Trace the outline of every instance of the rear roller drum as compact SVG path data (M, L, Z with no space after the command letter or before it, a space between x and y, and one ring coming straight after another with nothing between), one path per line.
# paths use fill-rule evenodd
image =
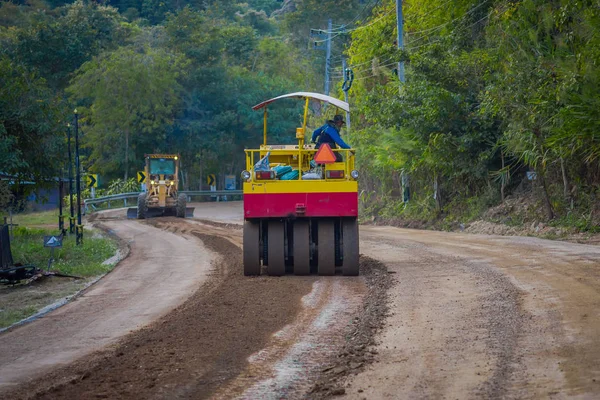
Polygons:
M318 221L318 275L335 275L335 227L334 220L323 219Z
M268 238L268 260L267 271L270 276L280 276L285 274L285 224L283 221L275 220L268 222L268 230L267 234Z
M260 222L247 220L244 224L243 233L243 253L244 275L249 276L256 275L260 275L261 270L260 259Z
M309 220L295 220L293 228L293 242L294 246L293 250L294 254L294 275L306 275L310 274L310 241Z
M342 220L343 252L342 274L346 276L355 276L359 275L359 252L358 229L357 218L348 218Z

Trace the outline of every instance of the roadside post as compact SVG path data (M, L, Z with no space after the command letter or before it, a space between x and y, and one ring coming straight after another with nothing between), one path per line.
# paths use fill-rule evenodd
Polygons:
M140 190L141 192L145 192L146 190L146 176L145 171L138 171L137 174L137 178L138 182L140 185ZM125 198L125 205L127 204Z
M59 209L59 229L63 237L66 233L66 231L64 221L65 216L63 214L63 200L64 182L63 178L64 174L64 169L59 178L59 191L58 195L59 195L58 201Z
M140 182L141 191L145 191L146 180L146 176L145 171L138 171L137 174L137 180L139 184Z
M91 189L91 199L95 198L95 190L98 186L98 175L96 174L87 174L86 177L86 183L87 187Z
M236 190L236 178L238 178L234 175L226 175L225 178L225 190ZM226 194L223 198L224 201L228 201L228 198Z
M86 187L90 189L91 191L91 198L94 199L96 198L95 194L96 196L95 190L98 185L98 175L96 174L86 174ZM87 204L84 209L84 216L87 211L88 213Z
M211 193L212 192L216 192L216 175L214 174L209 174L207 177L207 184L209 185ZM212 199L215 199L215 201L219 201L219 200L218 196L211 196Z
M47 272L49 272L51 267L51 265L54 261L54 249L57 248L62 248L62 244L63 236L62 234L58 236L44 236L44 247L50 248L50 257L48 261Z
M75 153L76 175L77 207L77 215L76 238L76 245L80 245L83 244L83 227L81 217L81 177L79 153L78 128L78 113L76 108L74 111L75 141Z

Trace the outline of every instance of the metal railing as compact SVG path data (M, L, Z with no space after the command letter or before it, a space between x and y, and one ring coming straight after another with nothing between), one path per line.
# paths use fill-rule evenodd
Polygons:
M137 198L141 192L130 192L128 193L124 193L118 194L99 197L91 199L85 199L84 202L85 207L87 208L91 205L94 210L96 208L95 205L103 203L107 203L109 209L111 201L113 202L123 200L124 204L124 208L128 206L127 199L132 198Z
M242 195L244 191L240 190L218 190L216 191L181 191L178 193L183 193L190 197L193 196L211 196L215 195L217 196L238 195Z
M91 199L85 199L84 204L87 209L90 205L93 210L96 209L95 205L103 203L107 203L108 208L110 208L111 202L123 201L123 207L128 207L127 199L137 198L141 192L131 192L125 193L105 196ZM217 191L179 191L179 193L183 193L187 195L188 199L192 197L201 196L217 196L217 199L222 196L228 196L243 195L243 190L219 190Z

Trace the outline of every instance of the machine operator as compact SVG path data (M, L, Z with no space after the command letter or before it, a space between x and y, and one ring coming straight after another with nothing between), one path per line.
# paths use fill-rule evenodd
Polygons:
M313 131L312 142L316 144L315 148L319 148L321 144L328 143L332 149L336 149L338 145L343 149L350 149L351 147L343 141L340 135L340 129L345 122L342 115L335 115L333 120L328 120L325 125ZM339 162L343 161L342 155L335 151L336 161Z

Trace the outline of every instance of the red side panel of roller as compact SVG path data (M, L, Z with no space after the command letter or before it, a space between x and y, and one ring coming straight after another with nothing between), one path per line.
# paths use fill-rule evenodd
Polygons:
M358 217L358 192L336 192L334 193L294 193L244 194L244 218L301 217Z

